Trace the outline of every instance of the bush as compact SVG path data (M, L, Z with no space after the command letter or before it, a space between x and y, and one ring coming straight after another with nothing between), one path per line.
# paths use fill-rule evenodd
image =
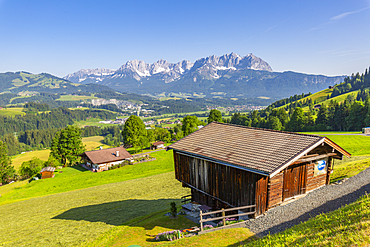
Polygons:
M35 157L29 161L23 162L19 170L19 174L24 178L28 178L36 176L41 170L43 168L44 162L41 160Z
M176 216L177 218L177 210L176 203L175 202L171 202L170 206L171 204L171 216L175 218Z
M184 237L184 235L181 231L177 230L173 230L175 231L172 231L160 233L157 236L156 234L155 240L160 241L173 241Z

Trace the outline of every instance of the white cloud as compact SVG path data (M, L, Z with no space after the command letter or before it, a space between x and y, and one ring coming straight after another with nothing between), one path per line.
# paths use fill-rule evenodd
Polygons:
M365 10L370 8L370 6L356 11L346 12L338 15L331 18L329 19L333 21L339 20L353 14L359 13Z

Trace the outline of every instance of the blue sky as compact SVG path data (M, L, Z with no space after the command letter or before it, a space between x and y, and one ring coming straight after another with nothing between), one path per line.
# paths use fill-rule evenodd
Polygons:
M34 73L47 72L61 77L83 68L106 68L117 69L128 60L139 59L151 64L160 59L165 59L170 62L178 62L185 59L193 62L197 59L211 55L221 55L233 52L243 56L252 53L269 63L274 71L295 71L313 74L336 75L347 75L353 72L363 72L370 64L370 0L348 0L234 1L139 1L126 1L122 0L100 1L65 0L61 1L39 0L0 0L0 72L13 71L28 71Z

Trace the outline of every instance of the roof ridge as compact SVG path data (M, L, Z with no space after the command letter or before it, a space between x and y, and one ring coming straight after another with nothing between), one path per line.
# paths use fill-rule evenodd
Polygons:
M251 127L249 126L239 125L228 123L221 123L215 121L207 125L213 124L219 124L224 125L237 127L249 129L254 129L259 130L272 132L283 133L296 135L307 136L316 137L320 137L322 136L311 134L306 134L294 132L278 130L269 129L265 128Z

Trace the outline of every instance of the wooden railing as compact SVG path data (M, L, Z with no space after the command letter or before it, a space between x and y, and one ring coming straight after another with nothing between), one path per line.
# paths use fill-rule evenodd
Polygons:
M226 224L226 218L231 218L240 216L249 215L255 214L256 211L255 210L256 205L250 205L246 206L238 207L233 208L223 209L216 211L215 211L204 213L200 210L200 222L199 220L201 231L203 231L203 222L205 222L217 220L222 220L223 222L223 226L227 225ZM254 211L244 213L229 215L225 216L225 212L232 211L248 209L252 210L254 207ZM213 218L209 218L203 219L203 216L214 214L218 214L216 213L222 213L222 216Z
M181 199L182 201L180 202L184 204L187 203L189 201L191 201L191 195L185 195L187 196L182 196Z

